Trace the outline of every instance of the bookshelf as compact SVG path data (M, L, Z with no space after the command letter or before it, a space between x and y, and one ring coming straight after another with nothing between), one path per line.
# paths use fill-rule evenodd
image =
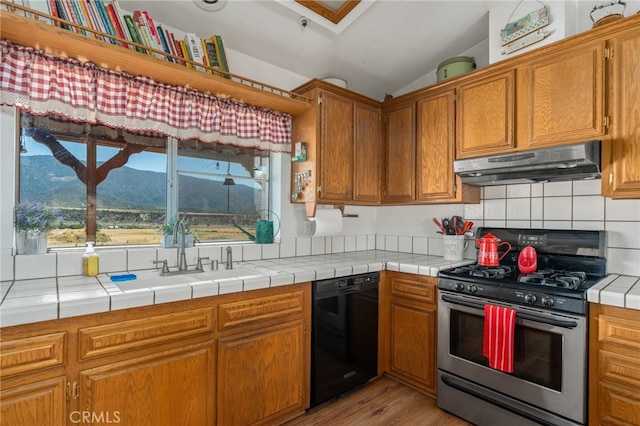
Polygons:
M139 45L54 16L47 15L35 10L23 7L5 0L0 0L1 5L8 7L9 11L0 11L0 37L21 45L43 50L58 56L75 58L82 61L90 61L101 67L134 75L143 75L165 84L187 87L222 98L231 98L250 105L288 113L294 116L310 109L312 104L308 98L291 92L215 68L207 68L212 73L200 71L113 44L41 22L37 17L43 17L96 34L112 38L121 42L151 50L148 46ZM189 61L154 49L155 53L184 61ZM11 11L24 10L34 17L23 17ZM226 79L223 75L231 77Z

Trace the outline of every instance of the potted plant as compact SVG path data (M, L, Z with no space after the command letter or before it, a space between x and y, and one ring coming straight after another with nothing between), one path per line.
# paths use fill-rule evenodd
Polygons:
M181 243L181 237L178 232L178 239L176 243L173 243L174 229L180 219L184 224L185 236L185 247L193 247L195 238L194 232L190 229L191 221L186 212L184 212L180 215L175 215L172 219L161 224L162 239L161 240L162 247L180 247Z
M59 210L46 207L43 203L37 202L27 202L25 203L19 203L15 208L16 245L18 254L42 254L47 252L47 232L59 225L62 219Z

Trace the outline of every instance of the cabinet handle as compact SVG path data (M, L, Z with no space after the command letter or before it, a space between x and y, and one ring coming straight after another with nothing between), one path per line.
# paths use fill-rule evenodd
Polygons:
M67 383L66 388L66 400L69 401L73 400L78 399L79 395L79 384L75 381L72 383Z

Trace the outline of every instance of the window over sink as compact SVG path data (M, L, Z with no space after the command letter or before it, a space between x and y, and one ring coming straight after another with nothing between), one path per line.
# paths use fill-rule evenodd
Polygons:
M171 138L141 135L83 124L73 124L69 127L39 127L23 119L19 147L17 202L37 201L60 210L63 218L61 226L48 232L48 248L85 246L85 241L95 239L98 246L120 246L160 244L163 225L177 216L186 214L197 242L245 241L255 234L255 221L269 218L270 152L200 141L181 141ZM96 230L91 234L91 220ZM95 166L91 159L95 149ZM90 206L95 197L95 209ZM95 196L90 189L93 184Z

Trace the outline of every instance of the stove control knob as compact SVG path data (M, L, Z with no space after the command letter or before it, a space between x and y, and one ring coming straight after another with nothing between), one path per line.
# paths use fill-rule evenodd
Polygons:
M470 294L474 294L478 291L478 287L477 286L472 284L468 288Z
M455 290L459 292L461 292L463 291L465 287L463 283L459 282L458 281L455 285Z
M546 307L550 307L553 306L554 302L554 300L550 297L546 297L546 296L541 299L542 306Z
M525 303L533 305L536 301L537 299L535 295L532 294L528 294L524 296L524 299Z

